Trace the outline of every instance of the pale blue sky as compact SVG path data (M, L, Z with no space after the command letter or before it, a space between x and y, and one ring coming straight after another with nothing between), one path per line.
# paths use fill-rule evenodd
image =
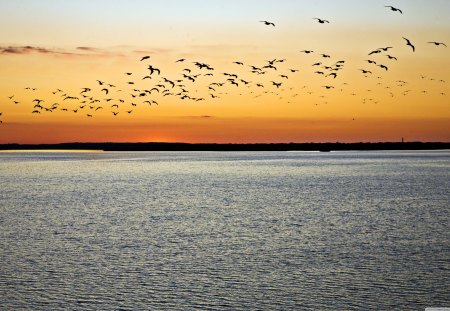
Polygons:
M251 33L261 25L256 24L260 20L269 20L277 23L277 31L305 31L316 26L311 19L317 17L328 19L333 23L328 26L334 30L343 29L356 29L361 31L375 29L388 29L395 26L402 30L409 31L428 29L450 29L450 0L393 0L389 1L371 0L319 0L311 1L279 0L275 1L261 0L220 0L206 1L202 0L186 1L177 0L159 1L129 0L79 0L75 1L63 0L0 0L0 44L101 45L135 45L145 43L156 44L151 40L165 42L159 38L164 37L173 43L188 36L198 36L197 44L208 39L204 34L217 31L218 36L228 33L227 40L244 32ZM391 5L404 9L404 15L390 11L383 5Z

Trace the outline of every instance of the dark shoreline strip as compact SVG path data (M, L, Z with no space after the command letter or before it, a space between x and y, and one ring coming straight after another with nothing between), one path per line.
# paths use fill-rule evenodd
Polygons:
M151 142L145 143L113 143L106 142L102 143L71 143L49 144L0 144L0 150L47 150L51 149L64 150L92 150L115 151L326 151L348 151L403 150L441 150L450 149L450 142L407 142L403 143L397 142L357 143L278 143L230 144L224 144L202 143L197 144L183 143L155 143Z

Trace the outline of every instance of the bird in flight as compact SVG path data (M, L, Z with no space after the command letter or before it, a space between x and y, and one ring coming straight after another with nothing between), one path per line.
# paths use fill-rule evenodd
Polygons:
M277 87L278 88L283 84L280 82L281 83L277 83L273 81L271 81L273 85Z
M140 61L142 61L150 58L150 56L143 56Z
M311 50L303 50L299 52L301 52L306 53L304 54L309 54L315 52Z
M362 71L363 74L371 73L369 74L373 73L372 72L368 70L363 69L359 69L361 71Z
M335 72L329 74L326 76L333 76L331 77L335 78L337 77L337 73L333 73Z
M445 43L432 41L433 42L427 42L430 43L435 44L437 46L442 45L446 47L447 47Z
M330 21L322 19L318 18L312 18L318 20L318 22L322 24L326 23L330 23L328 22Z
M158 76L160 74L160 70L159 69L154 67L150 65L148 66L148 70L150 70L150 75L152 75L154 71L158 72Z
M386 52L387 51L389 51L387 50L394 47L385 47L383 48L379 48L379 50L382 50Z
M406 45L411 47L414 53L415 50L415 46L410 42L410 40L404 37L402 37L405 41L406 39Z
M398 59L394 56L388 55L386 55L389 59L393 59L396 60Z
M400 12L402 15L402 10L399 9L392 6L384 6L390 8L391 10L395 12L396 11Z
M265 21L259 21L263 23L265 23L263 24L270 26L268 25L273 25L271 26L275 27L275 24L271 22Z

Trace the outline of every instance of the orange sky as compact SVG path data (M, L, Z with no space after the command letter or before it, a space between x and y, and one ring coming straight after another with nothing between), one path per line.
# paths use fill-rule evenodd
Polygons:
M449 81L450 55L447 47L426 43L432 41L450 43L449 3L444 1L396 1L395 5L403 10L402 15L372 1L342 1L339 7L331 0L313 4L308 1L281 1L277 7L268 2L246 1L241 7L237 1L188 2L170 1L172 11L161 5L150 8L157 16L151 20L141 12L150 9L146 1L113 2L106 17L100 7L101 1L68 1L63 4L47 0L38 4L28 1L17 3L0 2L0 79L0 143L34 143L122 141L230 142L393 141L450 141ZM250 65L262 68L272 59L277 69L263 68L264 74L251 73ZM148 64L159 68L162 75L153 74L151 79L141 80L149 73ZM105 95L96 79L115 85ZM200 69L193 65L195 61L210 65L214 70ZM237 74L237 87L223 73ZM417 48L414 53L402 37L408 37ZM387 46L394 48L368 56L369 52ZM387 66L387 71L368 62L367 58ZM182 73L197 76L194 83L183 77ZM158 85L159 92L138 96ZM330 24L320 24L313 17L328 19ZM180 80L173 89L163 78L173 81ZM34 108L34 98L43 100L40 107ZM274 21L275 27L264 25L261 20ZM337 73L335 78L314 72ZM85 87L90 89L83 98L80 92ZM156 100L158 104L148 105L145 100ZM306 49L315 51L310 54L300 53ZM139 61L143 55L149 55L150 59ZM343 67L333 71L340 60ZM278 89L271 81L283 83ZM394 56L399 60L388 59L387 54ZM361 68L373 73L362 74ZM210 83L225 83L221 87ZM192 99L180 99L186 94ZM63 100L68 96L80 98ZM185 57L185 62L174 62ZM37 16L32 23L30 16ZM185 17L189 13L196 18ZM322 53L332 56L323 58Z

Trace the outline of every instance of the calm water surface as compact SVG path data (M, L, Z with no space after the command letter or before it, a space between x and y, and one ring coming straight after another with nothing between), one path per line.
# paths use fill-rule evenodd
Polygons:
M337 310L422 310L427 306L450 306L450 151L431 151L427 152L254 152L24 153L0 153L0 310Z

